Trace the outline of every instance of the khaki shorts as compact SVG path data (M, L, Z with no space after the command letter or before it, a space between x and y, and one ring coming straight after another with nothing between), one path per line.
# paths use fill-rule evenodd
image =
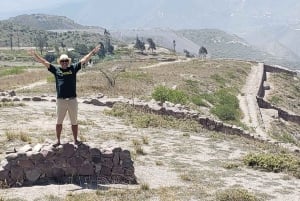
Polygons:
M78 98L66 99L59 99L58 97L57 102L57 124L62 124L64 120L66 113L68 110L69 117L72 125L77 125L78 104L77 99Z

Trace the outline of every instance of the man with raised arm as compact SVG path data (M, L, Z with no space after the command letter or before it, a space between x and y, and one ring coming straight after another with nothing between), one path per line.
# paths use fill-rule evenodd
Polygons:
M61 143L60 139L62 130L62 125L67 111L70 118L72 131L74 139L74 144L79 145L82 143L77 139L78 133L78 124L77 122L78 106L76 90L76 76L77 72L81 69L82 65L88 62L92 56L96 54L100 49L100 45L97 45L95 48L82 58L79 62L71 63L71 59L65 54L63 54L59 57L58 62L59 66L55 66L49 62L41 56L34 50L30 50L29 53L31 55L39 62L46 66L48 70L54 75L56 83L57 101L57 117L56 130L57 142L52 146L56 147L60 145Z

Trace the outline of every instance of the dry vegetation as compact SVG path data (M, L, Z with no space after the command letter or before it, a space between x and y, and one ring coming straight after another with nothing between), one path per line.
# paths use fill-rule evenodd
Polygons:
M101 186L86 193L69 192L66 196L59 196L55 193L35 200L63 200L67 201L88 200L187 200L227 201L234 200L244 201L289 199L298 196L297 192L300 185L297 170L291 173L285 168L282 173L272 173L261 171L262 167L249 168L243 162L244 157L251 153L290 154L300 160L298 156L276 146L234 136L208 131L191 121L168 118L136 111L132 108L119 106L103 112L103 108L88 105L81 108L79 119L81 140L94 143L99 146L109 143L114 143L131 151L139 178L140 185L116 187L112 186ZM94 96L100 93L110 97L122 96L132 98L151 99L151 94L156 86L163 85L185 91L188 95L199 94L212 94L220 89L229 89L233 94L237 94L244 84L252 64L248 62L225 60L194 60L144 68L159 62L143 58L139 60L135 59L104 61L93 66L82 69L78 75L78 97ZM28 103L21 106L0 107L0 111L3 118L0 130L0 141L2 158L6 150L29 143L35 144L39 142L44 142L47 138L54 139L55 106L48 103ZM0 90L13 90L43 80L46 84L18 91L17 94L26 95L55 95L55 86L50 74L42 66L30 67L24 67L22 72L0 76ZM293 102L299 97L294 94L298 84L294 86L294 82L287 86L283 85L286 81L283 77L277 81L276 86L291 87L295 90L278 90L277 96L291 95ZM299 132L299 125L294 125L292 130L283 121L272 128L277 134L282 129L287 132ZM109 86L107 80L100 71L101 68L111 76L117 75L115 87ZM114 73L110 70L116 66L122 66L126 68L125 72ZM189 104L208 114L209 106L201 107ZM70 137L70 129L64 126L63 135ZM8 68L0 66L0 75ZM298 107L299 103L292 103ZM5 123L4 119L11 120ZM299 110L293 110L299 114Z
M274 85L273 87L277 90L272 90L271 94L268 96L268 100L273 104L276 106L283 108L296 114L300 114L300 81L299 77L294 77L286 74L280 73L273 73L269 75L270 82Z

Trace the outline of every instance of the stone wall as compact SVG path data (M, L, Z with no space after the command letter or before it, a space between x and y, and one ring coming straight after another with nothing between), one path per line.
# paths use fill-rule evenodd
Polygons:
M38 184L48 184L52 182L67 183L75 183L79 185L94 185L106 183L118 183L135 184L137 183L134 171L133 162L129 151L119 148L115 148L107 150L100 150L96 148L93 148L86 144L81 144L79 146L67 143L54 148L51 144L38 144L33 147L26 145L20 149L6 155L5 159L1 161L0 174L0 179L1 187L11 187Z
M300 117L299 115L291 114L288 112L280 108L273 105L269 102L260 97L257 97L257 101L260 108L271 109L277 110L278 114L278 117L284 119L284 120L296 123L300 125Z
M297 72L296 71L292 71L288 69L277 67L266 65L264 65L264 72L262 77L262 81L261 81L259 90L257 94L257 101L260 108L271 109L277 110L278 112L278 117L283 119L287 121L290 121L295 123L300 124L300 115L292 114L286 111L281 108L277 107L273 105L269 102L263 99L264 97L266 88L264 84L264 81L267 81L266 73L268 72L275 73L284 73L288 74L292 76L297 76Z
M148 102L136 99L132 100L127 99L123 98L110 99L104 98L91 98L93 99L83 101L87 104L92 104L98 106L102 106L113 107L113 105L119 103L132 105L136 109L145 112L161 115L165 115L172 116L179 119L191 119L196 121L200 124L206 129L221 132L228 134L238 135L253 139L254 139L253 135L241 128L234 125L227 124L217 120L200 115L197 111L190 110L190 109L182 105L178 104L174 104L169 102L161 103L153 100ZM256 139L259 140L261 139Z
M272 66L264 64L264 69L266 72L277 73L284 73L288 74L292 76L297 76L297 72L295 71L290 70L286 68L277 66Z

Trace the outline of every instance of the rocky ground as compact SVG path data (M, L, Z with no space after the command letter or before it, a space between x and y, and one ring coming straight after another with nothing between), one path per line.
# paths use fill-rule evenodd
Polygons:
M119 146L134 152L134 142L141 142L144 154L137 154L133 156L135 171L139 185L123 185L119 184L105 185L100 185L98 189L140 189L142 185L147 184L150 189L175 188L188 196L178 198L178 200L213 200L213 195L218 191L232 187L237 187L246 189L264 200L271 200L280 201L284 200L295 201L300 200L300 180L285 173L275 173L259 171L246 167L242 164L241 159L245 154L262 149L257 146L257 142L239 137L208 131L204 129L198 132L187 132L174 129L150 128L136 128L119 118L108 116L102 111L110 108L82 103L85 98L79 98L79 113L80 139L85 143L99 148L113 146ZM21 106L0 108L0 129L1 159L4 159L5 152L28 143L34 144L44 142L55 143L55 102L47 101L36 102L30 101ZM71 194L90 192L94 193L96 189L72 184L60 185L54 183L50 185L13 188L0 190L0 197L6 199L29 200L49 200L49 197L63 198ZM68 117L65 119L62 137L64 143L72 141L72 137ZM16 135L24 134L30 136L25 142L18 139L7 140L7 136L10 132ZM224 168L234 163L237 168ZM198 192L205 191L205 196ZM158 200L154 197L148 200ZM249 118L256 114L249 114ZM256 122L248 120L248 122Z

